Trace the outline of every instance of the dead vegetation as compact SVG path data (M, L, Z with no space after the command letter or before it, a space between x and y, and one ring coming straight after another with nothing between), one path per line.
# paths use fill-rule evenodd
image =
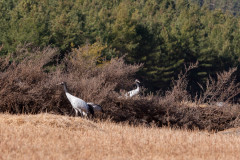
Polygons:
M123 58L115 58L110 61L106 61L100 57L102 51L105 47L98 44L84 46L73 50L68 56L61 60L56 60L59 53L57 49L48 47L43 49L35 48L30 45L18 49L18 51L10 56L0 59L0 111L18 114L21 113L28 113L35 114L43 112L49 112L57 114L72 115L72 108L65 96L62 88L56 85L58 83L62 81L66 81L70 92L75 95L89 102L93 102L101 105L105 111L105 115L98 115L104 119L110 118L116 122L127 122L131 124L144 124L148 126L154 124L159 127L166 126L179 128L211 130L222 130L228 128L239 126L239 115L240 107L236 103L240 92L239 83L235 83L234 73L237 69L232 69L227 72L219 73L216 79L210 77L205 87L201 87L204 91L193 99L187 90L188 81L187 74L196 68L197 64L186 67L184 71L179 75L178 80L174 81L172 89L163 94L156 94L142 95L129 99L119 98L119 92L133 86L134 76L141 65L129 65L125 64ZM217 102L221 103L221 107L216 105ZM208 106L202 109L202 105Z
M123 84L129 85L123 81L130 81L132 76L133 76L140 66L138 65L125 65L122 58L114 59L96 67L96 61L91 54L91 50L82 55L82 50L81 48L74 50L64 59L62 63L50 67L48 66L59 53L57 49L48 47L41 50L37 48L31 48L27 47L19 49L17 53L7 58L1 59L0 88L0 112L21 113L29 113L52 112L60 114L69 114L71 111L71 107L66 98L61 87L57 86L56 84L63 81L67 82L69 89L73 95L77 95L86 101L91 101L100 104L105 101L108 96L114 89ZM87 53L90 56L86 57Z
M210 76L206 83L206 87L204 87L200 85L202 89L204 92L203 93L198 100L198 102L199 104L204 103L213 104L217 102L232 103L235 101L236 103L236 96L238 96L240 92L240 83L236 83L236 75L234 75L237 70L237 68L233 68L228 71L226 71L217 74L217 78L216 80Z
M236 160L240 158L240 142L239 135L232 135L221 133L210 133L203 131L195 131L179 130L167 128L150 127L138 126L136 127L125 124L115 124L108 121L96 123L92 121L80 118L65 116L47 114L29 115L18 115L0 114L0 151L1 149L0 159L16 159L20 160L37 159L89 159L93 160L98 159L127 159L131 160L138 159L177 159L181 160L192 159L214 159L225 160L227 159Z

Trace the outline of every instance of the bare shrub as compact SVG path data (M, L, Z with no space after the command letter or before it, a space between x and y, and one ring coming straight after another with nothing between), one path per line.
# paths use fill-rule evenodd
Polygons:
M180 72L178 76L178 79L173 81L173 86L171 90L167 91L165 95L159 98L159 104L164 104L169 106L170 105L179 105L183 102L186 102L191 101L191 97L187 91L188 81L187 77L189 72L193 69L197 68L198 64L198 62L194 64L190 64L187 68L187 66L185 66L185 70Z
M8 55L6 56L2 56L0 59L0 72L1 72L5 71L10 64L11 60L10 62L10 56Z
M237 126L239 119L239 107L216 107L212 106L205 108L197 107L190 107L187 105L181 105L186 101L191 101L191 97L187 91L188 82L187 77L189 71L195 68L198 64L193 64L188 67L185 67L185 71L180 73L177 80L173 82L173 86L171 90L167 91L165 95L157 94L151 94L143 95L129 99L119 99L119 90L132 86L133 78L135 74L142 65L129 65L125 64L123 58L117 58L110 61L104 61L101 57L101 53L104 47L98 44L84 46L73 50L60 64L50 65L55 59L59 53L57 49L48 47L43 49L26 46L18 49L16 53L4 58L0 59L0 111L14 113L27 113L52 112L58 114L71 114L72 108L66 97L62 87L55 85L62 81L66 81L69 88L70 93L87 101L96 103L101 105L105 111L103 118L109 117L116 122L121 122L125 121L134 124L145 124L149 126L153 123L157 126L167 126L192 129L196 128L200 129L217 130L222 130L233 126ZM200 103L207 102L212 103L215 101L232 101L239 92L239 84L234 81L233 74L236 69L233 69L228 72L224 72L218 75L218 80L209 79L206 90L199 99L195 99Z
M53 90L51 90L51 86L53 86L49 80L52 75L48 75L44 70L43 66L47 63L49 59L58 53L58 50L48 47L41 51L37 48L33 53L25 49L19 50L22 52L16 52L16 54L12 56L13 61L4 71L0 73L0 99L1 99L0 103L1 111L6 111L14 113L35 113L47 108L46 102L47 104L53 95ZM48 57L48 59L45 58Z
M216 80L210 76L206 83L206 89L204 89L204 87L200 85L203 91L203 93L200 97L198 101L198 103L205 103L212 104L218 102L227 102L225 103L233 102L234 98L240 93L240 83L236 83L236 76L234 76L235 71L236 73L237 68L231 68L233 69L229 69L229 71L225 71L217 74L217 78Z
M65 60L64 62L66 67L64 74L67 78L65 80L69 85L70 89L74 95L77 95L87 101L92 101L95 103L101 104L108 96L113 91L124 82L128 81L128 79L132 77L139 69L142 65L128 65L124 63L123 57L119 58L112 59L111 61L106 61L101 64L97 64L102 51L105 48L98 45L94 44L93 45L89 45L73 50Z
M68 85L70 93L83 99L86 101L91 101L95 103L101 104L116 87L120 83L124 81L126 77L132 76L138 69L141 65L125 65L123 58L114 59L109 62L106 62L100 65L97 65L98 61L98 56L103 47L96 45L89 45L89 46L73 50L65 59L62 63L47 68L47 66L59 53L57 49L48 47L41 50L40 48L33 48L30 46L26 46L18 49L18 51L11 55L12 63L8 64L2 59L1 63L6 68L0 72L0 99L1 97L0 106L0 110L3 112L20 113L37 113L45 111L63 114L68 114L73 110L65 96L62 88L57 86L56 84L62 81L66 81Z

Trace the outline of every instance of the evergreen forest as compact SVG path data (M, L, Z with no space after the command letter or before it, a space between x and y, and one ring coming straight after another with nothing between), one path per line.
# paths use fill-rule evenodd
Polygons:
M94 0L0 0L0 46L2 46L0 53L2 57L14 54L19 46L30 43L35 46L41 48L48 46L59 48L60 59L64 57L75 48L88 44L95 44L95 50L102 50L98 64L105 63L112 58L124 56L125 62L129 64L142 64L141 68L136 75L143 83L145 87L152 91L165 90L169 88L172 82L183 69L187 65L198 62L198 67L188 74L191 86L195 91L200 89L199 84L203 84L210 75L214 77L218 72L234 67L238 66L240 58L240 19L238 15L240 14L240 3L236 0L137 0L106 0L104 1Z

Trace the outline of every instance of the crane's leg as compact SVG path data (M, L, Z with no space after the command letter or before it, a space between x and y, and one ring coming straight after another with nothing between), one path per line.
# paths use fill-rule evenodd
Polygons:
M83 110L82 115L85 117L87 117L87 112L86 114Z
M78 114L78 110L77 109L73 109L75 110L75 115L77 118Z
M83 117L83 113L81 109L77 108L76 110L80 113L81 117Z

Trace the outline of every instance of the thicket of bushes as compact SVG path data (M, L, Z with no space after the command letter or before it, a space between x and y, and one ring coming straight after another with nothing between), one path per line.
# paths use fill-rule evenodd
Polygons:
M31 46L20 48L13 56L1 59L0 90L1 102L0 101L1 111L8 111L14 113L36 113L46 111L56 111L64 114L66 110L71 111L71 107L64 105L66 99L63 94L63 88L57 86L58 83L64 81L68 83L70 91L73 95L77 95L87 101L93 101L96 103L100 103L106 99L108 94L118 87L129 86L130 79L138 69L140 65L126 65L123 60L123 58L117 58L96 67L96 63L98 59L97 55L101 53L101 50L95 50L95 45L90 46L86 45L85 47L73 50L61 63L55 66L49 66L59 52L59 50L48 47L41 50L38 48L34 48Z
M125 90L132 87L134 81L133 77L142 65L129 65L125 64L123 58L116 58L109 61L102 60L100 55L105 48L96 43L92 45L86 45L80 48L72 50L67 57L55 65L51 65L58 55L59 50L49 47L42 49L28 45L18 49L16 53L4 58L0 59L0 112L21 113L30 113L34 114L42 112L47 112L70 115L73 113L72 108L65 95L62 86L56 85L62 81L67 82L70 93L79 97L89 102L93 102L102 105L105 113L99 116L104 119L109 117L116 122L128 122L132 124L144 124L149 125L154 124L160 127L163 126L181 127L191 129L197 128L199 129L220 130L238 125L240 107L231 105L235 101L235 97L240 91L239 85L232 77L235 70L231 70L228 72L220 73L218 77L218 83L211 79L203 93L203 94L196 96L194 100L187 90L188 83L187 78L189 73L198 67L195 64L185 68L185 71L180 74L178 79L173 83L174 87L163 95L160 92L156 95L142 93L141 95L130 99L120 98L120 90ZM220 107L214 103L220 101L225 103ZM201 108L202 103L207 103L209 107ZM100 60L101 64L97 64Z

